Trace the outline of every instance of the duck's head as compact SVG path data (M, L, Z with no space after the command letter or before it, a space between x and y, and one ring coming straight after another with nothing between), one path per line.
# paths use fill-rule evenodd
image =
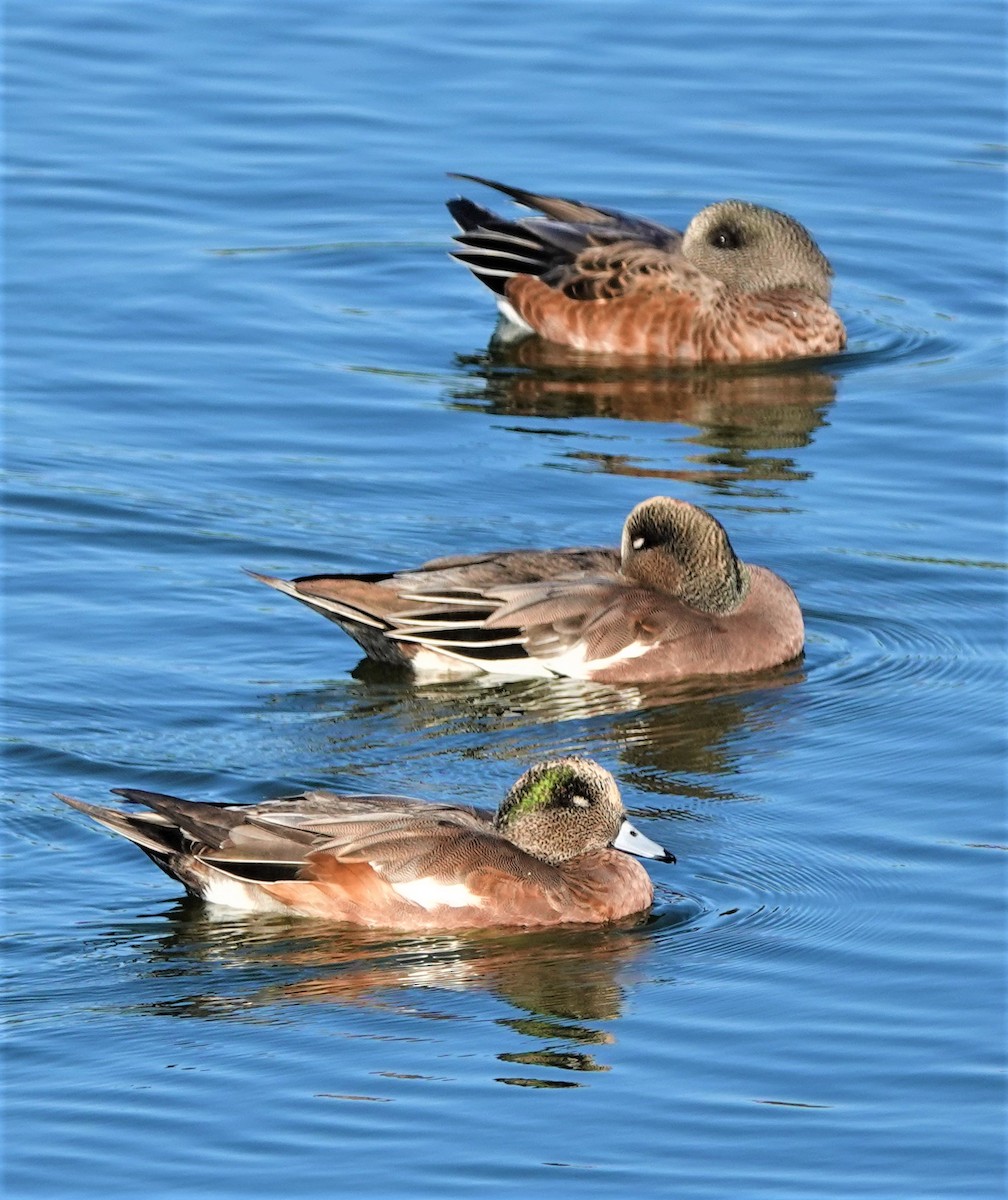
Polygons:
M706 207L692 218L683 236L682 251L685 257L706 274L719 280L734 291L755 292L785 288L807 291L829 303L833 269L809 233L799 222L780 211L738 200L725 200Z
M698 610L713 614L727 614L739 606L748 594L750 579L748 567L735 555L725 529L710 513L687 502L668 497L653 497L636 505L627 518L623 530L621 550L621 570L627 578L671 595Z
M502 835L534 857L555 864L572 860L592 851L613 847L639 856L674 862L674 856L634 828L627 818L615 779L607 770L590 760L576 756L547 761L533 766L513 785L498 810L495 826Z

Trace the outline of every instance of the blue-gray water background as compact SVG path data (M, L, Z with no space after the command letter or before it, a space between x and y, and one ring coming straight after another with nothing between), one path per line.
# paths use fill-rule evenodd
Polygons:
M4 932L7 954L4 1187L6 1197L531 1196L994 1198L1003 1194L1005 960L1004 699L1004 15L999 2L710 3L320 3L13 2L6 5L6 415L7 523ZM310 784L493 803L529 761L572 749L613 769L641 827L677 852L678 866L655 865L658 919L635 931L415 939L215 915L190 903L140 855L58 804L53 789L99 802L118 784L241 803ZM292 574L412 563L438 553L503 546L614 542L631 505L659 491L709 506L745 557L772 565L795 585L810 627L804 663L747 686L624 694L562 683L421 684L357 667L357 649L331 625L245 578L241 566ZM599 369L551 354L490 355L491 298L448 257L447 170L463 170L682 222L707 201L734 195L786 209L808 225L832 260L852 347L838 362L736 375Z

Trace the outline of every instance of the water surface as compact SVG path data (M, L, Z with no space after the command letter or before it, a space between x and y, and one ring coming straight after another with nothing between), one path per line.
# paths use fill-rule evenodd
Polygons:
M945 6L711 4L691 13L597 0L550 16L525 0L509 5L172 5L60 0L7 6L7 680L4 917L9 969L3 1184L10 1197L336 1195L782 1197L999 1197L1004 1191L1004 173L1003 13L992 2ZM535 757L586 752L614 771L639 825L678 854L677 866L655 865L656 913L634 929L415 938L240 916L190 903L141 856L57 803L54 789L100 803L119 785L243 803L309 785L492 803ZM536 681L421 682L366 665L338 630L241 574L368 570L481 547L613 543L631 506L658 491L703 504L725 522L742 557L772 566L794 585L808 618L804 661L751 680L636 690ZM596 361L534 344L492 347L492 300L448 257L447 170L465 170L683 223L699 206L731 194L783 208L808 225L832 261L851 348L825 362L716 373Z

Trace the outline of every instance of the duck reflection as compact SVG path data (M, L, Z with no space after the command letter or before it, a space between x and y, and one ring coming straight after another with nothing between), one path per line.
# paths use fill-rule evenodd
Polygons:
M466 379L452 387L451 400L458 409L485 411L500 415L552 418L589 417L686 424L698 430L692 442L710 451L695 458L696 469L654 470L618 455L577 454L606 472L726 486L734 481L780 482L807 478L791 457L766 452L799 449L810 444L836 394L836 378L829 370L829 360L718 369L685 369L597 354L589 355L530 338L513 343L493 342L485 353L456 357Z
M593 930L573 928L540 932L473 932L419 937L271 917L241 917L185 899L170 910L168 932L143 945L152 975L171 978L177 994L180 979L201 980L200 990L143 1005L143 1011L184 1018L270 1020L290 1004L329 1004L364 1009L424 1021L463 1022L470 1019L453 999L462 993L487 992L522 1013L495 1020L509 1044L514 1033L538 1043L528 1049L502 1048L496 1057L503 1064L576 1074L610 1070L596 1053L616 1039L606 1024L620 1020L624 1002L623 977L651 945L649 930L657 925L664 929L694 919L697 907L683 900L668 907L657 923L636 922ZM507 1073L498 1082L535 1087L579 1086L576 1082L550 1075ZM135 941L136 929L118 935ZM236 986L235 979L248 981L247 987Z
M790 689L805 678L801 662L746 676L698 678L680 682L617 687L570 679L503 680L489 675L466 680L422 681L394 668L364 661L346 683L270 698L273 707L312 711L319 719L300 727L299 736L313 739L305 750L315 762L353 763L367 774L372 756L377 770L406 757L413 772L418 758L435 757L462 744L467 758L523 762L559 752L584 753L618 761L625 769L614 768L622 783L652 793L709 799L732 795L739 741L755 731L765 734L788 718ZM324 786L339 788L348 784L342 773Z

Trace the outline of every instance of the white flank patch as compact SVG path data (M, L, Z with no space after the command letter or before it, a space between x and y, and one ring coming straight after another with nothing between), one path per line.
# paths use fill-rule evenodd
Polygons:
M465 660L449 656L420 645L417 652L409 661L413 670L427 674L451 677L469 676L481 673L481 668L477 665Z
M291 911L289 907L275 900L256 884L247 882L214 869L210 867L203 894L203 899L210 903L250 912L273 913L285 913Z
M508 659L475 659L467 658L461 654L438 650L420 645L418 651L409 661L414 671L436 676L457 677L470 676L478 674L506 675L515 678L553 678L556 673L541 662L527 657ZM412 639L404 638L396 640L408 641Z
M587 660L584 643L578 642L564 654L541 660L553 673L577 679L588 679L596 672L626 661L640 657L653 649L653 643L646 643L635 641L609 657Z
M584 643L577 643L563 654L538 658L531 657L488 659L484 660L466 658L462 654L421 646L418 652L411 660L411 665L415 671L448 677L455 677L480 673L508 676L512 678L552 678L558 676L588 680L595 672L625 661L640 657L653 649L655 644L634 641L612 656L587 661Z
M398 894L428 911L432 911L439 907L461 908L466 907L480 907L482 903L480 898L469 891L465 885L460 883L448 884L438 881L431 877L427 877L407 882L394 883L390 885Z
M528 332L534 332L534 328L520 317L509 300L504 297L498 296L497 301L498 309L505 320L519 329Z

